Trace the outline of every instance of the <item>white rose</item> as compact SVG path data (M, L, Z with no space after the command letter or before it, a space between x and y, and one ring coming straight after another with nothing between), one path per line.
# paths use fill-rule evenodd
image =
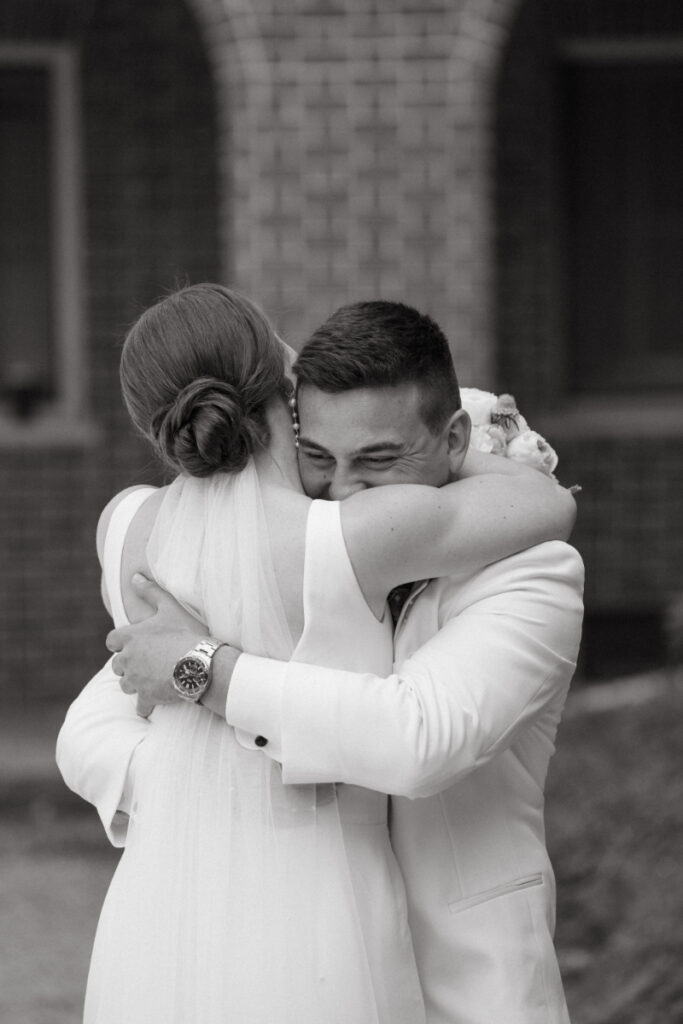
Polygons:
M551 476L558 463L558 457L554 450L544 438L535 431L526 429L508 442L506 453L507 457L526 464Z
M489 435L485 426L478 425L472 427L470 436L469 447L470 449L487 454L491 454L493 447L493 442Z
M503 456L506 454L506 438L505 431L500 427L496 425L477 425L472 427L469 447L474 450L488 454L493 454Z
M491 421L490 417L492 411L498 400L495 394L475 388L460 388L462 406L469 415L471 419L473 427L483 425L488 425Z

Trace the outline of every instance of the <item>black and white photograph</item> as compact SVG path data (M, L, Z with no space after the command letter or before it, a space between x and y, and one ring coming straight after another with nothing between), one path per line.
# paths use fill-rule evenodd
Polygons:
M0 1024L681 1024L683 1017L683 4L678 0L0 0L0 681Z

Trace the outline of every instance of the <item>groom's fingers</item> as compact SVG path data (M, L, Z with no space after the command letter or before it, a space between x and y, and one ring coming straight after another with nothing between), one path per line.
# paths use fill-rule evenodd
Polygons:
M138 696L136 711L137 715L143 718L148 718L152 711L154 710L155 704L147 701L142 696Z
M149 579L140 573L135 573L132 578L131 583L133 588L139 597L152 608L156 611L164 597L167 597L166 592L153 581Z
M123 689L123 678L125 675L125 669L123 665L122 660L119 655L115 655L112 660L111 665L112 670L114 674L120 677L120 684Z
M118 630L114 630L110 631L105 640L105 647L112 653L116 653L122 650L123 645L118 634Z
M119 683L120 687L123 692L129 695L132 695L136 693L135 687L129 681L124 674L120 676Z

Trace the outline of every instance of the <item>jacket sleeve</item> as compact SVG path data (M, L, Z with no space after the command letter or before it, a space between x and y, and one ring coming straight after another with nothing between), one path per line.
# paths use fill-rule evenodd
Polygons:
M87 685L71 705L58 735L56 751L57 765L67 786L97 809L108 837L114 846L125 846L130 799L134 781L134 754L151 726L149 722L136 714L135 698L121 691L118 678L112 669L110 660Z
M411 798L435 794L512 744L519 732L548 715L558 719L576 663L582 619L583 565L575 549L553 541L499 562L468 579L461 587L446 588L440 612L441 629L387 678L291 663L287 666L258 658L240 658L226 703L229 721L268 738L264 751L282 762L284 782L344 782Z

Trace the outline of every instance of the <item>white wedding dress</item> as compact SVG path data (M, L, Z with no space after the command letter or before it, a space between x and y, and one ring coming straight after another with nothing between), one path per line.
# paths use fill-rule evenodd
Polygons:
M248 749L224 721L198 705L159 705L151 715L151 728L136 754L135 792L127 843L104 903L94 946L85 1004L85 1024L421 1024L424 1012L408 927L403 884L388 840L386 797L353 786L284 786L278 765L258 750ZM344 546L338 503L313 501L308 519L304 581L305 630L297 646L291 638L277 587L256 471L252 463L241 474L177 479L165 495L147 551L155 579L207 623L211 633L251 653L386 674L391 670L391 627L374 619L360 591ZM134 492L115 509L105 547L105 574L116 624L125 621L120 589L120 556L128 524L148 491Z

